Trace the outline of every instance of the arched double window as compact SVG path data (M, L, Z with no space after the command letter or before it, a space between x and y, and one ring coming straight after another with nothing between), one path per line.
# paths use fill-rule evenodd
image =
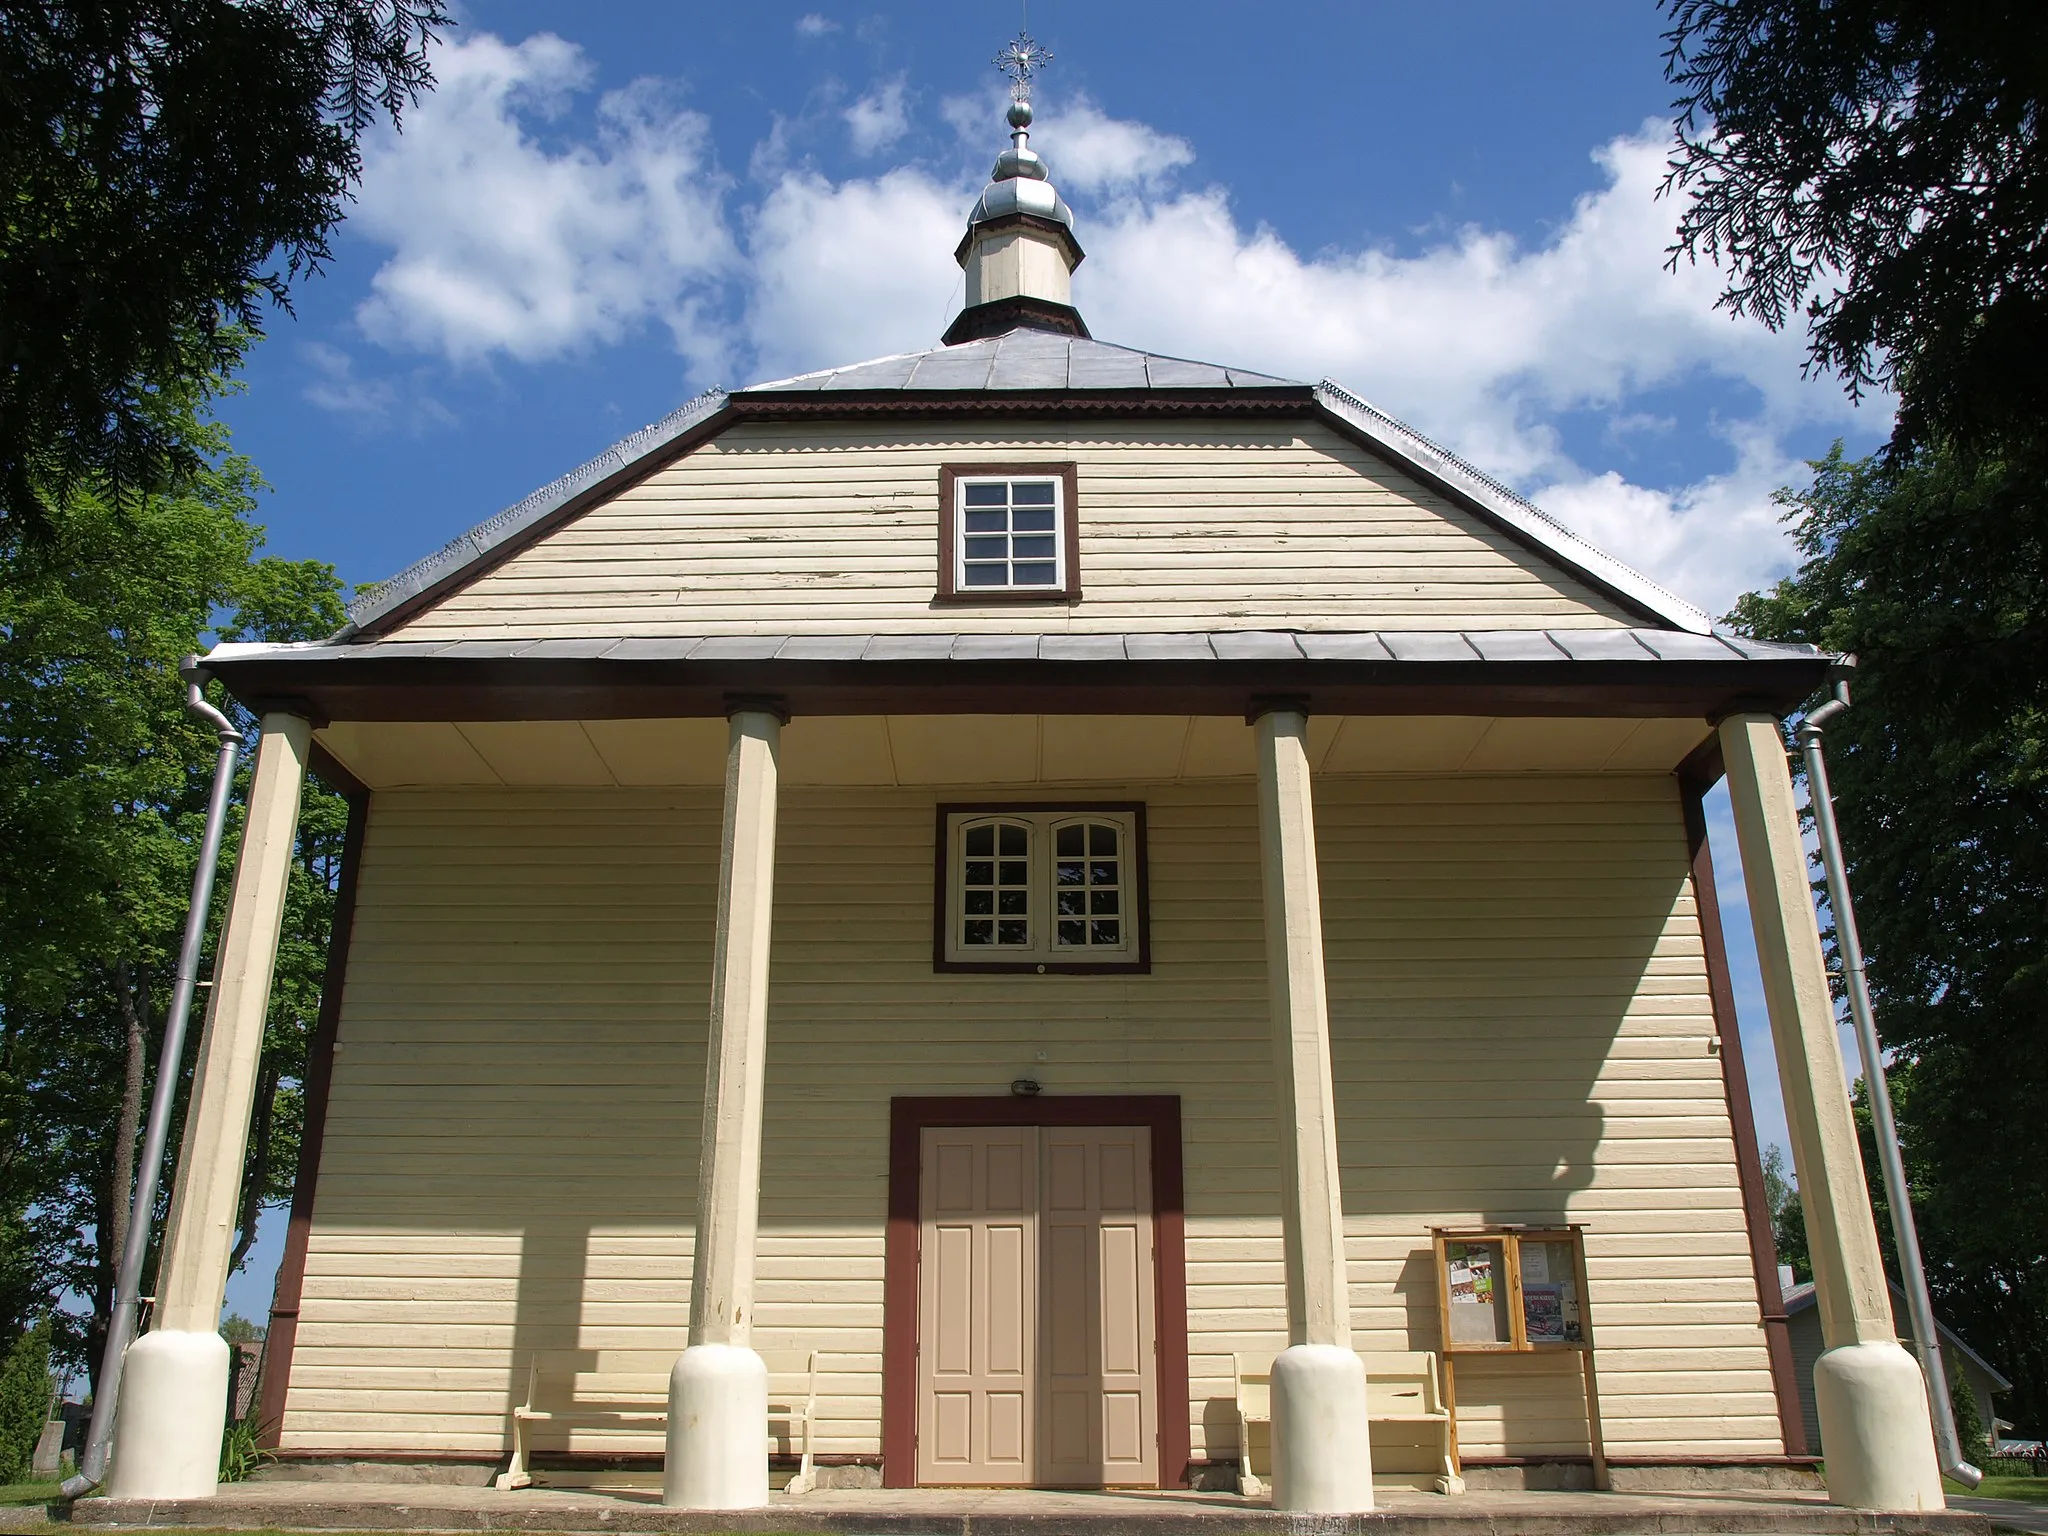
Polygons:
M1143 904L1143 806L940 807L943 884L936 894L938 936L934 959L939 969L1070 970L1141 970L1147 968Z

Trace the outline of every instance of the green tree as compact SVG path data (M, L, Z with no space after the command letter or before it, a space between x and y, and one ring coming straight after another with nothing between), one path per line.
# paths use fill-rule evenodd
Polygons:
M70 1294L90 1303L85 1318L55 1310L59 1352L96 1370L134 1169L136 1120L158 1053L216 745L212 732L185 714L177 663L215 631L290 640L330 632L341 621L339 590L327 566L257 559L262 532L251 520L259 480L216 427L189 417L177 429L208 457L183 490L116 511L109 498L76 488L45 537L0 525L0 843L0 1345ZM344 817L338 798L314 785L307 792L264 1054L239 1259L253 1234L256 1209L279 1198L295 1170L304 1043L316 1009ZM236 813L222 866L230 867L240 828ZM216 885L216 920L230 882Z
M1876 383L1899 393L1901 447L1946 440L2001 448L2034 441L2048 415L2048 150L2048 8L2016 0L1667 0L1667 75L1678 88L1678 134L1667 188L1684 195L1674 255L1717 260L1730 275L1722 303L1775 329L1806 320L1813 363L1859 389Z
M360 135L384 117L394 122L432 81L425 50L448 15L439 0L0 0L0 239L0 517L43 528L74 487L135 493L173 489L209 461L178 433L159 396L230 372L262 325L262 298L285 304L292 280L319 267L360 167Z
M1774 1143L1766 1148L1761 1160L1766 1204L1770 1215L1778 1263L1791 1267L1796 1283L1810 1282L1812 1275L1803 1210L1795 1180L1786 1169L1783 1150Z
M20 1334L0 1364L0 1484L27 1483L32 1475L33 1454L50 1406L51 1329L45 1319Z

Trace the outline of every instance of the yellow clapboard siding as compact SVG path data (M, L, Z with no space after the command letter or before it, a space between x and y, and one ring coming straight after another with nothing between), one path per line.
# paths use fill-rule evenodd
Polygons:
M908 434L886 423L809 423L800 428L745 422L548 535L409 621L397 633L409 639L742 633L1103 631L1226 628L1455 628L1604 627L1630 622L1622 609L1575 577L1319 424L1216 421L1197 431L1162 435L1149 423L923 425ZM1083 604L1046 610L935 608L939 466L989 458L1075 462Z
M306 1448L496 1450L532 1349L679 1350L687 1313L719 798L712 789L379 791L373 801L284 1443ZM1354 1323L1360 1348L1435 1348L1428 1226L1486 1219L1586 1222L1593 1303L1614 1455L1773 1455L1780 1449L1675 787L1663 778L1476 776L1319 780L1317 802ZM784 1392L812 1348L861 1352L832 1387L820 1445L869 1455L878 1448L888 1098L895 1093L998 1093L1027 1073L1056 1093L1177 1093L1183 1101L1193 1430L1196 1453L1231 1454L1225 1424L1232 1352L1278 1349L1284 1329L1254 803L1248 782L1093 785L1082 798L1147 802L1155 967L1143 977L933 976L929 964L934 791L785 789L781 811L756 1336ZM1585 1428L1574 1377L1485 1361L1460 1372L1466 1450L1472 1454L1582 1454ZM646 1437L577 1437L577 1446L644 1450Z

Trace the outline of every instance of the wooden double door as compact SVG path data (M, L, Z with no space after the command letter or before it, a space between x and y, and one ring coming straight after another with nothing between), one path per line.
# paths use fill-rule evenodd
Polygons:
M921 1141L917 1475L924 1484L1092 1487L1157 1484L1159 1472L1151 1148L1146 1126L926 1127Z

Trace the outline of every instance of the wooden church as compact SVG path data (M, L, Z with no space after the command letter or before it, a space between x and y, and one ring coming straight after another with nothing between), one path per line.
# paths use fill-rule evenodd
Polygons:
M212 1348L299 783L309 770L351 795L348 855L262 1400L279 1457L435 1465L514 1483L619 1467L662 1468L672 1505L758 1506L774 1484L1211 1487L1305 1511L1371 1508L1374 1477L1442 1490L1550 1476L1752 1482L1808 1465L1700 802L1729 776L1831 1349L1820 1404L1838 1502L1938 1509L1932 1461L1869 1427L1903 1380L1854 1141L1779 723L1828 678L1830 657L1713 633L1707 618L1343 388L1151 354L1091 338L1068 287L1083 252L1018 96L1011 139L960 243L967 303L939 346L698 398L357 600L346 629L318 645L221 645L205 665L263 724L153 1325L131 1354L109 1490L141 1497L212 1491Z

